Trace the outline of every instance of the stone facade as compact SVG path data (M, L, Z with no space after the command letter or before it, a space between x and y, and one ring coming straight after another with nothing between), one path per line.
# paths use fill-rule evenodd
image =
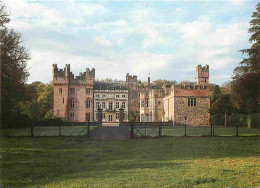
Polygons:
M95 82L94 87L94 110L95 114L94 121L97 121L98 118L97 113L97 109L100 108L102 109L103 118L102 119L103 122L119 122L119 109L122 107L124 110L125 115L125 119L127 122L128 112L128 105L129 107L128 98L128 91L126 87L124 82L120 83L113 83Z
M209 122L210 114L209 115L210 101L211 86L209 83L209 66L207 65L203 67L199 64L196 68L196 83L192 83L188 85L175 85L171 86L170 90L168 89L164 92L168 94L163 98L164 116L163 121L173 121L174 125L179 125L200 126L208 126Z
M53 109L54 111L54 116L62 119L65 121L74 122L78 122L93 121L93 88L95 76L95 69L89 70L87 67L86 72L82 73L74 79L74 75L70 71L70 65L65 66L64 70L58 68L56 64L54 64L53 67L54 103Z
M186 86L180 85L173 85L171 88L171 94L167 96L163 99L164 111L164 121L173 121L175 125L183 125L198 126L202 126L209 125L209 119L210 115L208 111L210 107L210 87L202 85L190 85Z
M161 88L156 88L150 85L149 78L148 79L148 86L140 89L140 121L143 122L168 121L172 121L174 125L179 125L202 126L209 125L209 118L210 116L208 111L210 107L210 90L211 86L208 84L209 78L209 66L207 65L203 67L199 64L196 68L196 75L197 79L196 83L191 83L188 85L178 85L178 84L171 86L167 85L167 83Z
M157 89L148 85L150 86L140 89L140 121L143 122L150 122L161 121L161 120L163 116L163 109L162 100L164 96L164 92L163 89Z
M64 69L59 69L55 63L53 69L54 99L54 115L66 121L80 122L91 121L97 121L98 106L103 110L103 122L119 122L119 109L123 107L125 111L125 121L134 119L129 119L138 113L139 117L134 120L138 121L145 122L172 121L174 125L183 125L200 126L209 125L209 115L208 111L210 107L210 96L211 84L209 84L209 65L204 66L198 65L196 68L196 83L190 83L186 85L177 84L172 86L165 84L161 89L150 85L150 78L148 78L148 86L139 89L137 76L132 76L127 73L126 77L126 81L108 83L95 81L95 69L90 70L87 68L85 72L75 77L70 70L70 65L66 65Z

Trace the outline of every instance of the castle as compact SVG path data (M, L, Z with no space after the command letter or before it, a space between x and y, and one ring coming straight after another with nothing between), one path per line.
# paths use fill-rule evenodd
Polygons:
M63 70L58 68L56 64L53 64L54 105L53 107L55 116L69 122L74 122L97 121L98 108L102 108L102 118L103 122L119 122L119 109L123 107L125 115L125 121L133 120L138 121L145 122L172 121L174 125L181 125L202 126L209 125L210 92L209 75L209 65L204 66L198 65L196 68L196 83L191 83L170 85L166 82L163 87L158 88L150 84L150 76L148 79L148 85L144 87L140 87L137 77L126 74L126 81L120 82L103 82L95 81L95 69L89 69L75 77L70 70L70 65L67 64Z

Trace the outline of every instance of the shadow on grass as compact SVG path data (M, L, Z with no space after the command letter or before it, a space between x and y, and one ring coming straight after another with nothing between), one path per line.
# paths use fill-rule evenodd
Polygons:
M60 182L64 180L86 178L90 177L95 178L100 178L119 177L124 178L124 174L129 174L134 174L146 169L158 169L158 174L163 169L174 169L177 171L183 169L186 165L186 160L191 160L203 158L210 158L215 159L227 157L240 157L259 156L259 151L258 146L259 138L234 138L226 137L217 138L181 137L167 138L145 139L137 139L126 141L96 141L80 137L54 137L52 138L1 138L1 153L2 157L1 166L1 177L3 185L13 187L35 185L44 185L55 182ZM180 186L185 186L202 184L217 181L210 179L195 179L180 182ZM125 178L130 178L126 175Z

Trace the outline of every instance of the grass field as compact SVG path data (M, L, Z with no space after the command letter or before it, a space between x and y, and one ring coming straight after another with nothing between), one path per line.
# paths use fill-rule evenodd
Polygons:
M87 131L87 127L85 126L62 126L61 129L61 135L66 136L82 136L86 135ZM34 135L37 136L58 136L59 134L59 127L57 126L48 126L46 127L35 127L34 130ZM197 127L193 128L187 128L187 136L207 136L211 135L211 128L209 127L203 127L195 128ZM162 135L165 136L183 136L185 132L185 131L184 127L163 127L162 130ZM144 128L137 127L138 131L135 130L136 136L140 136L144 135L151 136L158 136L159 132L159 131L158 127L147 127L146 130ZM214 135L217 136L235 136L236 134L236 128L234 127L228 127L226 128L220 127L216 128L215 127ZM30 136L31 134L31 129L29 128L24 128L22 129L10 129L6 130L5 134L8 136ZM260 129L252 128L239 128L239 135L242 136L255 136L260 135ZM90 131L94 129L96 127L94 126L90 126Z
M29 137L25 138L1 138L1 187L16 187L20 186L33 187L142 187L260 187L260 160L259 156L260 152L260 142L259 137L179 137L144 139L136 139L125 141L97 141L91 140L85 137L46 137L32 138Z

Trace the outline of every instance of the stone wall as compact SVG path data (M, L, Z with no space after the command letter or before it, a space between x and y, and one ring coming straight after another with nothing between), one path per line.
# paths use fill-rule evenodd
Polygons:
M54 105L53 104L54 116L55 116L64 120L64 121L75 122L86 122L86 113L90 113L90 121L93 121L93 91L94 78L95 74L95 69L90 70L86 68L86 72L82 73L74 79L74 75L70 71L70 65L65 66L64 70L58 68L55 63L53 66L53 75ZM86 99L88 99L92 102L90 108L86 108ZM74 108L69 107L72 100L74 100ZM91 91L88 95L86 92L87 88ZM73 87L74 89L74 93L70 92ZM60 89L62 89L62 93L60 93ZM74 113L74 117L70 116ZM66 110L66 105L67 107L67 113Z
M175 126L188 124L186 125L190 126L207 126L209 125L209 121L210 115L208 112L210 105L210 98L208 97L202 97L196 96L196 106L188 106L188 97L175 97L174 102L174 124Z

